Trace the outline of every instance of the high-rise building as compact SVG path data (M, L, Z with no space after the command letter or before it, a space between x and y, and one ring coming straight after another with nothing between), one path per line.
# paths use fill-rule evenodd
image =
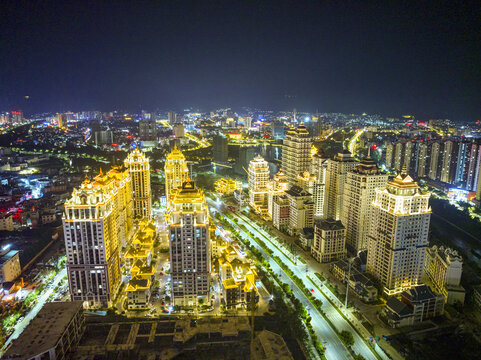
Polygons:
M347 173L347 178L344 190L343 210L341 219L346 228L346 244L350 251L356 253L359 251L367 249L369 220L369 216L371 212L371 203L374 201L377 188L384 189L388 181L388 175L380 171L373 159L369 156L363 159L357 167Z
M259 154L249 163L248 176L248 183L250 199L249 205L258 213L263 215L267 214L268 208L268 190L267 186L269 181L269 167L267 162Z
M133 215L136 220L145 219L151 219L152 205L152 201L150 181L150 167L149 160L140 150L136 148L128 155L124 162L125 167L128 169L132 180L133 208Z
M172 152L166 156L165 167L164 166L165 176L165 192L167 208L169 206L171 201L175 195L176 190L182 187L182 184L186 182L189 177L189 173L185 157L181 151L177 148L177 144L175 142L174 147Z
M395 171L400 172L403 166L404 162L404 144L402 141L398 141L394 146L394 153L393 166Z
M57 123L59 128L62 128L67 126L67 117L65 113L58 113L57 116Z
M386 169L391 169L393 165L394 147L392 143L388 143L386 144L386 148L385 163Z
M346 149L334 156L334 159L329 159L328 161L326 173L326 185L323 217L332 218L335 220L340 220L343 209L343 205L344 189L347 177L347 173L355 168L358 164L358 163L347 149Z
M157 126L155 118L151 113L143 113L141 118L139 120L139 136L141 140L146 141L156 141L157 139Z
M286 175L290 186L297 184L297 179L298 175L309 169L311 161L311 154L312 138L302 122L297 129L291 127L283 141L282 152L282 168Z
M389 296L403 291L421 283L422 272L424 264L426 251L428 244L428 236L431 211L429 204L430 194L422 191L417 184L413 182L412 178L404 172L390 181L385 189L376 189L376 197L371 206L371 211L368 241L367 271L380 280L384 287L384 292Z
M252 125L252 117L249 117L249 116L245 118L244 123L244 128L249 129Z
M318 153L313 156L312 160L310 173L314 175L315 181L314 188L312 189L312 193L314 205L314 213L316 217L322 217L324 212L325 190L326 178L326 174L328 162L327 158L321 150L319 150Z
M274 121L271 125L271 129L272 137L276 140L283 140L285 136L285 128L284 124L280 121Z
M254 159L255 155L255 149L253 148L240 148L239 150L239 154L236 162L234 165L234 170L238 175L245 176L247 175L247 171L250 161Z
M312 228L314 219L314 204L312 201L312 195L297 185L293 185L286 191L286 195L289 202L289 215L288 232L292 235L298 235L303 228Z
M216 163L220 163L222 164L227 163L228 157L228 144L227 139L223 134L219 134L214 136L213 141L213 161Z
M330 218L326 219L316 219L314 226L314 240L311 249L311 254L317 261L322 263L342 259L346 256L345 235L345 228L341 222L341 221Z
M71 198L67 200L64 207L63 224L67 258L67 270L71 297L72 301L86 301L90 305L99 304L106 306L110 303L117 292L121 282L120 267L120 248L127 245L132 234L131 191L130 185L131 179L129 172L114 168L104 175L101 171L91 182L87 179L82 183L79 189L74 189Z
M168 121L170 125L171 125L175 124L177 120L177 116L175 112L168 112Z
M433 180L438 180L440 171L439 172L440 165L439 167L440 162L439 161L440 158L441 144L437 141L430 144L431 151L430 162L428 177Z
M200 298L207 304L209 300L211 263L209 237L209 222L208 209L203 191L195 187L194 183L189 180L183 184L181 188L176 193L167 216L167 220L169 224L170 240L171 284L174 305L196 307Z
M287 179L285 175L281 169L274 177L271 181L269 181L267 186L268 188L268 214L272 219L273 211L273 205L276 198L285 194L285 191L288 190L288 184Z
M185 134L184 124L174 124L173 127L173 134L175 138L182 138L186 135Z
M23 123L24 120L22 111L11 111L10 114L11 123L14 125Z
M430 148L426 142L422 142L419 144L418 151L418 161L417 176L420 178L427 176L428 172L428 168L430 161L429 162L430 156Z

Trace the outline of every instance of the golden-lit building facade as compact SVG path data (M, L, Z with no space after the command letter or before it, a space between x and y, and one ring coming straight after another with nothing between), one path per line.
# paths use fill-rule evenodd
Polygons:
M428 238L431 210L429 203L430 193L423 192L410 176L404 172L398 175L383 189L376 189L375 199L371 205L370 225L368 232L368 244L367 271L380 280L384 287L384 292L389 296L399 293L421 284L423 270L428 243Z
M133 216L135 220L147 219L151 219L152 209L152 200L150 180L150 168L149 159L140 150L136 148L128 155L124 162L125 167L127 168L130 174L132 183L133 207Z
M118 290L121 281L120 268L120 251L123 244L127 245L130 240L133 229L131 211L131 200L130 175L128 171L123 171L118 168L114 168L105 174L101 173L91 180L86 179L78 189L74 189L71 198L64 204L63 224L67 258L67 270L72 301L83 301L88 302L88 306L100 305L105 306L109 305Z
M165 189L166 203L169 208L172 199L175 195L175 191L179 188L181 188L183 183L186 182L189 177L189 173L185 157L182 152L178 148L175 142L173 151L167 155L164 168L165 176Z
M140 221L138 230L133 239L130 247L124 256L124 262L126 270L130 272L130 279L126 288L127 300L127 307L130 309L138 309L147 307L149 303L152 283L155 271L155 267L151 260L153 253L155 240L157 236L157 229L153 221L144 219Z
M224 195L228 195L232 194L237 190L241 191L242 189L242 182L237 180L225 178L222 178L217 180L214 184L214 186L216 193Z
M189 180L183 184L181 188L177 190L166 215L166 219L169 226L170 255L171 269L171 281L173 301L174 305L189 307L198 306L198 299L203 299L204 303L209 302L211 262L209 237L210 233L208 208L203 190L196 188L194 183Z
M222 249L218 259L219 271L219 276L221 281L222 295L223 302L227 308L232 308L243 307L250 308L253 295L256 305L259 299L258 291L256 285L257 273L255 269L245 257L233 246L227 244Z

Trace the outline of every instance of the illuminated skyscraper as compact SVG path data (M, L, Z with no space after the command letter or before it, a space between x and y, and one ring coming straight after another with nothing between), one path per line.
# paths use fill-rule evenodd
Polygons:
M290 186L297 184L297 179L298 175L309 169L311 161L311 154L312 138L303 123L301 123L296 130L292 126L287 133L283 141L282 152L282 168L286 175Z
M369 156L361 161L359 165L353 170L347 173L347 178L344 190L342 221L346 229L346 244L352 252L356 252L367 249L369 220L369 216L371 212L371 204L375 198L377 188L384 189L388 181L388 175L381 172L374 161Z
M177 117L176 113L174 112L168 112L168 121L170 125L172 125L176 123Z
M326 175L327 170L328 160L325 156L321 150L313 156L312 160L310 173L314 175L315 179L315 183L312 190L306 190L312 193L314 205L314 215L318 217L322 217L324 212L325 193Z
M216 163L227 163L228 157L228 144L227 139L223 134L219 134L214 136L213 141L213 161Z
M121 282L120 267L120 248L127 245L131 238L133 227L132 225L130 175L128 171L121 171L116 167L104 175L102 172L91 181L85 180L78 189L74 189L71 199L67 200L64 207L63 224L67 258L67 270L72 301L87 301L89 306L97 304L107 307L117 292Z
M346 181L348 172L354 169L358 164L357 160L354 159L349 151L346 149L334 156L334 159L329 159L328 161L326 173L326 185L323 217L328 218L332 218L335 220L340 220L343 209L344 188Z
M65 113L58 113L57 115L57 119L58 127L61 128L65 127L67 124L67 117Z
M157 126L155 118L155 116L150 113L143 113L141 118L139 120L139 136L141 140L146 141L153 141L157 140Z
M273 180L269 181L267 186L268 188L268 214L272 219L273 211L273 205L275 200L280 196L284 195L286 190L288 190L288 184L287 179L285 175L281 169L277 174L275 174Z
M203 299L206 304L209 300L211 263L209 239L209 223L208 210L203 191L195 187L194 183L189 180L183 184L181 188L176 193L167 216L167 222L169 223L170 241L171 281L173 300L173 305L186 306L197 306L199 298Z
M268 163L259 155L249 162L248 177L248 183L250 199L250 205L257 213L262 214L267 214L268 208L268 189L267 187L269 179L269 170Z
M170 206L171 201L175 195L175 191L183 186L181 185L186 182L189 176L188 168L186 162L185 157L181 151L177 148L177 144L175 142L173 151L167 155L164 168L165 174L165 191L167 206Z
M386 189L376 189L376 197L371 206L371 211L368 241L367 271L380 280L384 287L384 292L388 295L399 293L421 283L422 274L428 242L428 236L431 212L429 205L430 194L422 192L418 185L413 182L412 178L404 172L399 175L392 181L388 183Z
M150 169L149 160L141 151L136 148L128 155L124 162L125 166L129 171L132 180L133 202L133 211L134 219L138 220L143 219L151 219L152 202L150 180Z

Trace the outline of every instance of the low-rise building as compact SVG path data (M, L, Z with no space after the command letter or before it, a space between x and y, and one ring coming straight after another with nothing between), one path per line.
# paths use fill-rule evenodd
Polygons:
M384 309L383 312L390 326L395 327L399 327L417 324L429 319L442 315L444 312L445 299L443 295L435 293L426 285L420 285L409 289L401 293L400 298L393 297L388 300Z
M290 351L281 335L275 333L267 330L263 330L257 334L254 340L251 344L251 360L269 360L273 359L280 360L289 360L294 359Z
M316 219L314 226L314 241L311 250L312 256L319 262L323 263L345 258L346 254L345 237L345 228L341 221L330 218L328 219Z
M217 180L214 184L215 191L219 194L225 195L229 195L233 193L237 190L242 191L242 182L237 180L225 178L220 178L222 179Z
M254 267L241 255L237 249L229 245L224 248L221 256L218 260L219 264L219 275L221 282L223 301L227 308L234 308L244 306L248 308L251 304L253 299L256 305L259 300L256 284L257 274Z
M137 275L130 280L128 284L126 289L127 297L127 309L141 309L146 308L149 304L151 283L150 279L146 279L139 275Z
M14 231L14 224L13 217L11 213L4 212L0 214L0 231Z
M424 268L426 273L432 282L434 289L445 297L448 304L459 303L463 304L465 297L465 290L460 284L462 274L463 260L456 250L435 245L427 249Z
M19 337L11 345L7 350L2 358L5 359L53 360L70 358L70 354L75 348L84 333L85 325L82 302L53 302L44 304L44 306Z
M19 252L16 250L11 250L9 251L5 251L0 254L0 283L11 282L15 280L21 273L21 269L19 257Z
M373 281L364 274L359 271L355 266L351 265L350 276L349 273L349 265L348 261L344 260L340 260L335 262L331 263L330 268L331 273L338 279L345 284L348 276L349 276L349 286L363 301L367 302L371 302L377 300L378 295L378 291Z
M299 243L302 248L307 251L310 251L314 240L314 228L310 227L312 228L304 228L300 231L299 238Z

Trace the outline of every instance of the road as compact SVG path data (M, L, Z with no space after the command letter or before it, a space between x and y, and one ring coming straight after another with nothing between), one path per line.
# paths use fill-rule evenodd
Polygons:
M324 295L324 294L318 291L314 284L308 276L309 274L306 270L306 265L299 262L295 265L281 252L278 249L271 241L272 237L268 234L259 226L243 215L238 213L237 216L252 234L257 234L270 249L274 251L274 255L279 257L293 272L296 276L300 278L308 289L314 289L313 295L321 300L323 303L322 309L330 320L339 331L346 330L351 332L354 335L355 343L352 348L357 353L362 355L367 359L376 358L372 350L346 320ZM340 351L338 342L332 340L332 335L329 342L334 344L335 351L329 354L329 348L333 346L327 344L326 357L336 358ZM330 331L343 347L334 330L329 327ZM325 331L320 334L321 339L326 339L326 333ZM328 298L335 299L335 297L332 293ZM329 291L324 285L323 291ZM322 318L323 323L328 324L326 320ZM314 274L310 274L311 279ZM354 316L350 320L354 320ZM365 336L367 337L367 331Z
M335 331L310 302L304 294L277 263L272 257L267 254L255 240L242 233L241 236L248 240L258 248L269 263L273 271L281 275L282 280L288 284L293 290L294 294L301 302L305 306L309 308L312 319L312 325L317 335L326 347L326 354L327 359L348 359L352 357L338 337ZM328 300L323 294L315 290L313 295L318 298L323 302L322 310L338 330L348 330L354 335L355 343L352 348L357 353L362 355L367 359L375 359L376 357L372 350L363 340L345 319L340 315L338 311ZM240 213L234 214L239 219L239 223L247 227L248 231L260 238L273 252L273 256L278 256L293 272L297 276L303 281L305 286L310 289L314 288L313 282L308 278L303 264L295 265L271 242L270 237L257 225ZM209 199L210 204L217 208L217 203ZM233 214L234 213L223 209L221 212ZM231 222L233 226L237 227L237 223Z
M14 328L15 329L11 336L7 340L3 348L0 352L0 357L11 342L19 337L24 330L30 322L38 313L43 307L54 290L59 284L61 280L65 277L67 273L65 268L55 276L53 280L48 286L47 290L37 298L37 302L31 310L25 317L24 319L16 324Z

